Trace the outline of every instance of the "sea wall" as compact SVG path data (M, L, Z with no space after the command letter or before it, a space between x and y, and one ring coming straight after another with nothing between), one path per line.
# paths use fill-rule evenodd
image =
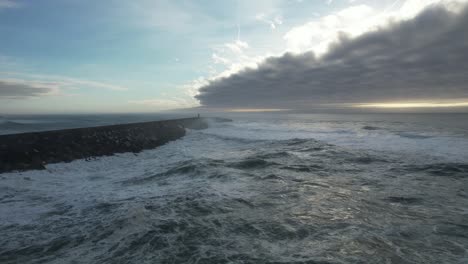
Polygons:
M45 165L50 163L69 162L78 159L110 155L117 153L130 152L136 152L157 147L182 137L186 134L185 128L196 129L202 129L207 128L207 120L203 118L186 118L180 119L116 125L38 132L4 135L0 135L0 173L12 171L21 171L35 169L45 169Z

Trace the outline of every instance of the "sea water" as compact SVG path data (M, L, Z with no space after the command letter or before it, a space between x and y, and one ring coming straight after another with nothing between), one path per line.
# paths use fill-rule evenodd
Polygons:
M226 114L234 122L210 124L207 130L188 131L186 136L156 149L134 154L129 153L72 162L47 165L47 170L0 174L0 263L468 263L468 114ZM20 132L115 123L123 119L94 116L86 122L67 117L59 123L57 117L29 117L16 120L25 124ZM155 117L132 116L124 121L145 121Z

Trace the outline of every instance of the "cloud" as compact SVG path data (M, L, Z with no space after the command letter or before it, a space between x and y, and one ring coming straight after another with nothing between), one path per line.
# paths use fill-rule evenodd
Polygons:
M233 52L237 54L242 54L244 50L248 48L249 47L248 43L240 40L237 40L237 41L230 43L228 43L224 44L226 48L227 48Z
M201 88L196 97L202 105L210 107L239 108L309 108L319 105L344 105L366 103L417 100L444 100L468 98L468 13L468 8L461 9L457 12L442 5L432 5L414 18L399 22L394 22L386 27L363 34L355 38L342 34L337 42L330 47L329 51L320 56L310 52L298 54L287 53L282 56L268 58L256 68L245 69L229 76L212 80Z
M356 37L367 32L378 29L379 27L388 26L389 22L394 21L400 21L412 19L423 10L428 7L436 5L443 6L449 10L454 11L459 11L463 4L468 2L467 0L408 0L404 1L396 0L392 3L384 8L373 7L366 4L354 4L343 9L321 17L316 18L304 24L291 28L284 36L284 40L286 41L287 51L298 53L309 51L314 51L318 56L328 51L328 46L339 39L340 34L344 33L352 37Z
M86 80L71 78L63 78L61 81L62 85L68 87L83 87L96 88L109 90L114 91L125 91L129 89L126 87L121 86L113 84L98 82L94 81Z
M264 13L258 13L255 17L256 20L264 23L268 24L272 30L274 30L279 26L283 24L283 20L281 15L276 15L273 17L270 16Z
M231 62L228 59L220 56L216 53L213 53L212 55L212 59L215 64L225 64L227 65Z
M101 89L113 91L124 91L128 90L126 87L100 82L60 76L33 74L27 74L15 72L0 72L0 99L9 100L28 99L54 95L55 96L71 96L76 95L76 92L85 89Z
M326 52L328 46L331 42L336 41L339 33L343 32L352 36L356 36L370 30L374 26L379 23L378 12L371 7L366 5L355 5L317 19L291 29L284 36L288 51L300 53L300 52L313 51L320 54Z
M188 108L195 107L198 105L192 100L188 100L183 98L177 97L173 98L162 98L152 99L136 100L132 100L127 103L132 104L143 106L154 110L166 110L184 108Z
M30 74L18 72L0 72L0 76L8 76L8 79L12 79L12 75L16 81L27 83L36 83L40 84L49 83L54 83L58 87L62 89L73 89L73 90L85 88L96 89L101 89L115 91L125 91L129 89L123 86L107 83L102 82L83 79L73 78L65 76L50 75L34 74Z
M18 2L11 0L0 0L0 9L9 8L15 8L20 7L20 4Z
M21 80L11 79L0 79L0 99L22 99L43 96L57 94L59 90L56 84L52 83L29 82Z

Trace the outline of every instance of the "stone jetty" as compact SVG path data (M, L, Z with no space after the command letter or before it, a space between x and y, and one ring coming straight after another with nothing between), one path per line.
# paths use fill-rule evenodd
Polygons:
M187 128L192 129L203 129L208 127L209 120L205 118L186 118L181 119L114 125L38 132L4 135L0 135L0 173L15 171L21 171L37 169L45 169L46 164L72 161L78 159L112 155L116 153L132 152L136 153L146 149L151 149L162 145L170 141L178 139L184 136ZM217 121L228 121L225 119L213 119Z

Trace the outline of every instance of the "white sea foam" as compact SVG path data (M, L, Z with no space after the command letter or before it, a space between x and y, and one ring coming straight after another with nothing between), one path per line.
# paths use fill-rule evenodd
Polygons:
M314 139L340 146L360 149L417 155L440 160L446 162L468 162L468 140L466 136L454 134L447 131L431 130L399 123L374 123L358 122L306 122L294 121L274 121L270 122L242 121L224 124L206 129L203 133L229 138L234 138L248 140L267 140Z
M82 159L67 163L48 164L44 170L5 173L0 175L0 197L9 195L13 197L0 204L0 225L23 224L33 223L43 214L54 210L54 206L62 203L71 205L78 210L83 209L93 204L126 199L134 197L136 192L141 197L155 197L171 194L189 192L195 179L189 178L171 177L167 179L167 184L161 187L153 185L122 188L122 183L126 180L151 176L165 171L183 162L198 158L222 159L232 157L240 157L247 154L241 151L222 151L226 144L220 144L221 140L214 138L199 138L199 132L193 131L185 139L177 140L169 143L156 149L143 151L137 154L129 153L117 154L113 156L100 157L89 160ZM234 193L235 186L222 186L218 184L212 187L216 189L220 188L224 191L232 189ZM37 197L48 198L35 201Z

